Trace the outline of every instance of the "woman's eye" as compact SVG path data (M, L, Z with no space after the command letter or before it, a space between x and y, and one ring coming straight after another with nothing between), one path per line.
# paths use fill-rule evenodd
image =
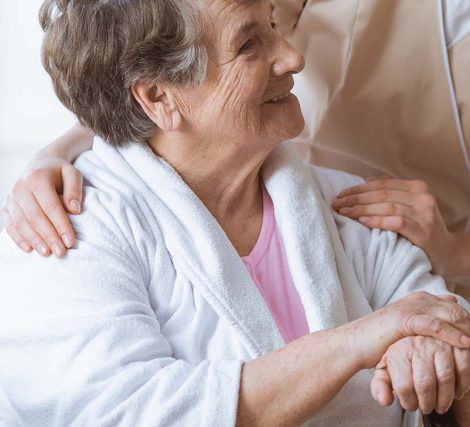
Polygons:
M254 41L250 39L239 49L239 54L241 54L245 53L251 49L255 44L255 42Z

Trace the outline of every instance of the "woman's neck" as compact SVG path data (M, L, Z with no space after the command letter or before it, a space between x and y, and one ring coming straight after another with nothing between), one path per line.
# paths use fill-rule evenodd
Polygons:
M225 141L221 143L190 141L174 136L170 138L155 138L151 141L150 145L154 152L166 160L180 175L185 182L196 194L219 223L238 252L242 256L248 255L256 243L261 229L263 212L263 203L260 176L261 167L272 149L265 144L250 144Z

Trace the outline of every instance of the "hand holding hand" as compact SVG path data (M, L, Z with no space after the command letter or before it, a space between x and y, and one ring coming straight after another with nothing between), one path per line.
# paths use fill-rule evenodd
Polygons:
M388 406L393 403L394 397L393 390L405 410L413 411L419 408L423 414L429 414L434 410L442 414L447 412L455 399L461 399L470 389L470 350L457 348L434 338L417 336L401 339L390 347L376 367L371 385L372 396L381 405Z
M433 337L454 347L465 349L470 348L470 314L457 304L455 295L435 296L425 292L417 292L399 300L365 317L361 318L346 325L347 329L346 334L351 341L350 347L356 358L361 361L362 368L371 368L377 364L388 349L396 342L406 337L421 336Z

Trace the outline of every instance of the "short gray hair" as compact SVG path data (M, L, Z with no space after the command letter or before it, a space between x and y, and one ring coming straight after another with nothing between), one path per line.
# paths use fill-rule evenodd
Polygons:
M156 125L149 119L131 93L131 86L138 81L153 83L163 82L186 86L201 84L205 80L208 58L206 49L203 43L204 22L201 12L201 0L45 0L40 11L40 22L45 33L42 50L42 58L45 69L51 77L55 91L62 103L76 115L81 123L105 139L108 143L117 146L130 142L148 142L157 129Z

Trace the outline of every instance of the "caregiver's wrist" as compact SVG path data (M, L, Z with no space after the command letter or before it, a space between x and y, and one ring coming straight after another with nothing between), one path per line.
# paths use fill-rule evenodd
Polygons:
M38 152L30 164L46 159L60 159L72 164L80 154L85 151L91 149L93 143L94 133L90 130L77 123L64 134Z
M72 153L70 153L69 146L71 143L71 141L60 139L58 139L39 150L30 161L26 167L26 171L30 171L40 167L43 162L53 159L59 159L71 164L74 160L72 157Z

